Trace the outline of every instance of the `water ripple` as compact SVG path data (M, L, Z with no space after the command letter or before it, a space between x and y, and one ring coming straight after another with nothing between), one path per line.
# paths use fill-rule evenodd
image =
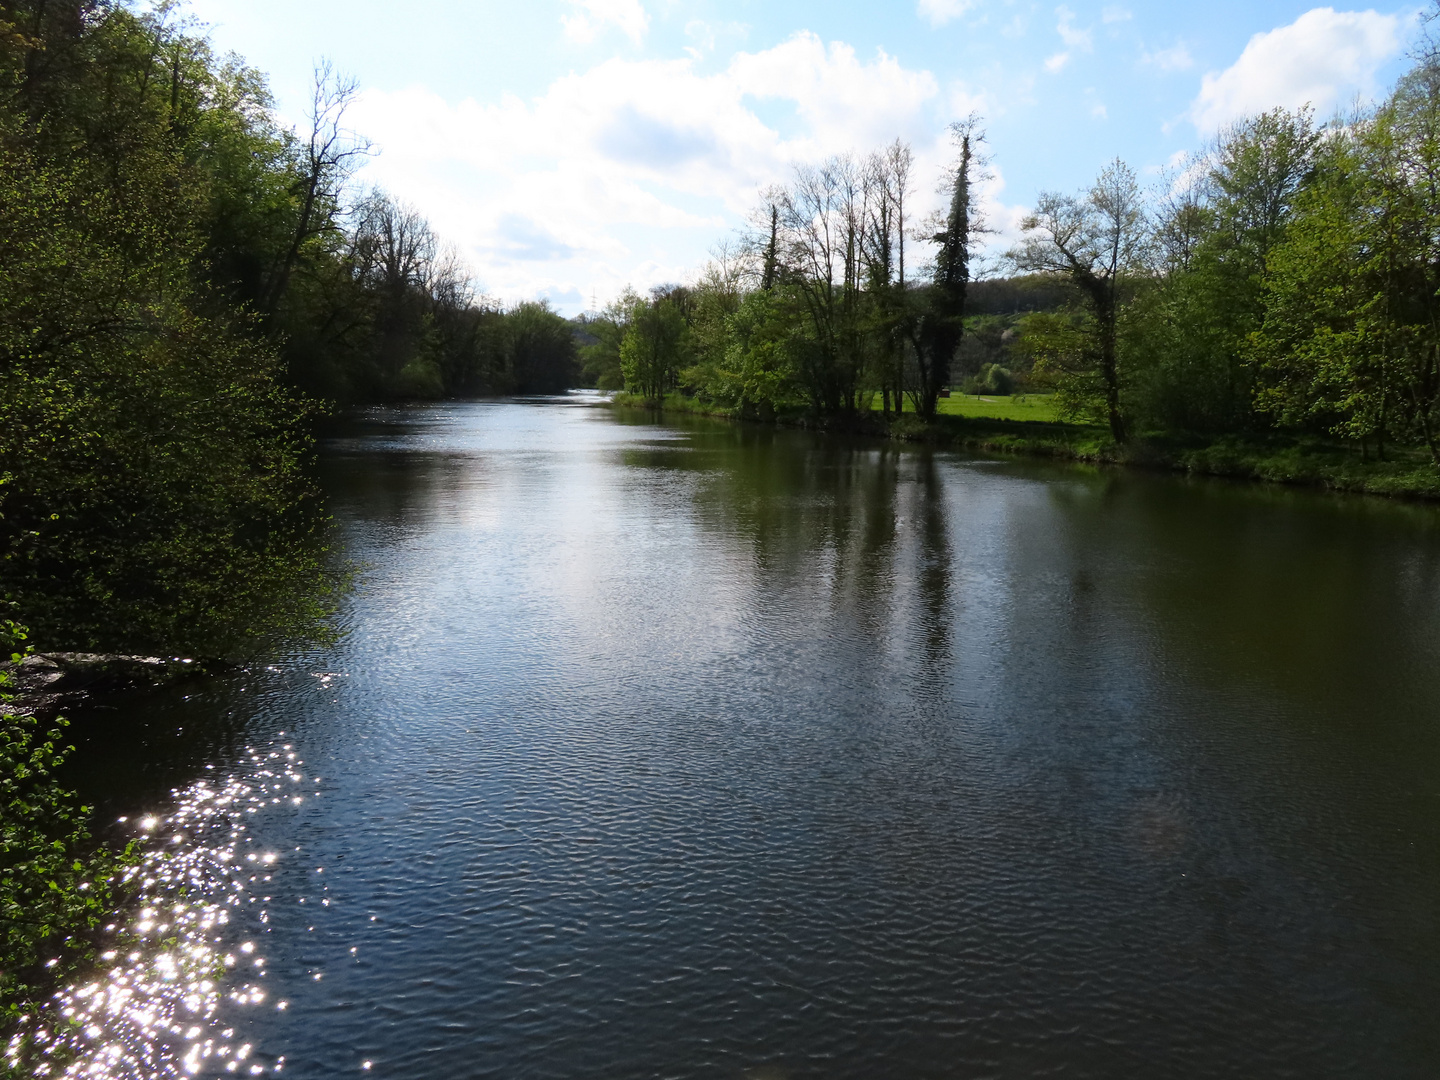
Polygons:
M283 857L254 838L274 816L316 797L317 779L306 775L303 761L288 743L263 751L247 750L244 774L220 783L204 779L175 794L168 812L117 823L116 833L133 837L143 852L137 865L124 871L125 886L136 891L137 901L105 929L111 944L87 979L56 994L55 1005L65 1024L49 1031L27 1016L6 1048L12 1067L28 1043L40 1053L35 1075L103 1080L150 1080L230 1074L258 1076L282 1073L284 1056L267 1056L235 1034L247 1011L266 1005L283 1012L288 1001L271 1002L266 987L266 959L258 943L269 931L272 880Z

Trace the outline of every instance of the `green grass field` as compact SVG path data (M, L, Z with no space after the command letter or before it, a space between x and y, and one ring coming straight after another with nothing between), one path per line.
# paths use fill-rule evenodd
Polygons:
M975 418L1053 422L1057 419L1052 396L1032 394L1008 397L998 396L977 396L956 394L949 398L943 398L938 402L939 414ZM880 408L878 395L875 400L874 409ZM907 413L911 409L907 401Z

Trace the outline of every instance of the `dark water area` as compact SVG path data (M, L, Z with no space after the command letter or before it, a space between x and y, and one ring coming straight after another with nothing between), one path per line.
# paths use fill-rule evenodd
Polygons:
M324 448L324 476L347 552L365 568L339 646L83 717L77 776L110 813L162 812L172 788L254 773L256 751L297 753L306 793L246 818L247 842L277 858L234 899L233 934L259 943L267 998L228 1020L255 1050L241 1067L303 1078L862 1077L1435 1077L1440 1058L1440 510L1386 502L947 453L702 421L667 423L573 401L462 404L372 413Z

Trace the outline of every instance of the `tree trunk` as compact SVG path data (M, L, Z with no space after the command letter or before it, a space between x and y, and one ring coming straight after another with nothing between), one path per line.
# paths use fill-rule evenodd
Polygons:
M1105 385L1107 416L1112 438L1118 445L1127 442L1127 432L1121 408L1118 374L1113 334L1110 334L1104 344L1104 355L1102 359L1102 369Z
M1104 385L1107 418L1113 442L1124 445L1128 436L1122 410L1118 366L1118 335L1116 302L1108 281L1094 280L1089 289L1094 306L1100 341L1101 374Z

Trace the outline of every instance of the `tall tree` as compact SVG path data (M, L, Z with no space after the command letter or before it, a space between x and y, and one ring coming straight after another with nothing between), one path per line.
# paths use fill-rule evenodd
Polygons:
M856 410L864 361L863 299L860 293L863 273L862 243L867 214L864 200L868 193L861 169L852 157L832 158L817 167L798 167L792 186L778 192L784 280L804 318L806 335L796 346L799 379L814 411L831 415Z
M344 128L344 117L358 93L358 83L352 78L338 75L327 61L314 70L308 137L302 146L296 147L294 177L290 192L295 207L293 228L287 245L277 259L260 305L261 312L274 315L286 293L292 276L311 242L324 237L334 229L344 188L359 161L370 152L369 143Z
M203 71L204 50L176 38L158 18L141 18L122 5L61 5L36 2L6 5L5 20L32 28L25 44L0 43L0 290L0 593L16 604L40 647L224 654L317 628L327 592L323 513L303 467L307 443L301 425L311 408L283 385L275 351L259 342L251 316L224 304L206 279L207 215L213 206L200 138L220 127L242 129L251 122Z
M1072 374L1097 377L1105 415L1114 441L1125 442L1128 434L1122 403L1122 378L1118 328L1120 311L1130 279L1146 272L1149 242L1148 221L1141 190L1133 171L1118 158L1103 170L1090 190L1079 197L1042 192L1035 210L1021 223L1026 237L1009 257L1019 271L1059 275L1074 284L1085 301L1084 322L1080 334L1072 335L1064 349Z
M761 288L768 293L775 287L779 266L778 260L779 210L773 203L770 207L769 237L764 254Z
M1440 465L1440 206L1440 57L1428 50L1380 109L1331 132L1315 155L1313 175L1295 200L1293 220L1267 257L1266 319L1251 340L1251 355L1260 370L1260 405L1285 424L1316 427L1360 441L1363 454L1371 441L1382 458L1392 436L1422 441Z
M914 394L918 412L927 417L934 416L941 391L949 385L953 360L963 337L967 290L971 277L972 245L981 228L974 199L978 170L984 165L979 150L985 138L976 115L951 127L959 155L947 179L949 200L944 229L932 237L938 246L933 277L915 341L920 376Z
M628 328L620 347L620 361L627 389L642 396L646 401L658 403L674 387L678 373L686 358L687 326L681 306L674 297L660 290L650 300L639 300L631 314Z
M913 153L909 145L898 139L882 151L871 155L865 171L871 193L867 199L868 221L863 247L866 265L865 287L871 299L876 368L874 376L880 387L884 412L888 417L893 399L896 411L901 411L906 383L907 349L913 333L913 313L906 278L906 249L909 197L912 191Z
M523 394L558 394L572 386L577 373L577 350L573 325L542 302L529 302L521 304L507 312L503 327L510 391Z

